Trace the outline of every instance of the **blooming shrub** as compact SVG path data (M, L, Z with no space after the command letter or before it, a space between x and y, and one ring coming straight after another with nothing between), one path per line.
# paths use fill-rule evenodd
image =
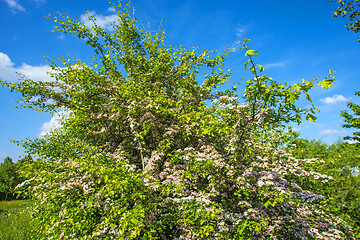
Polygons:
M23 146L36 158L23 173L29 180L18 187L35 199L34 217L41 223L35 235L37 239L266 239L351 239L351 229L340 219L328 214L322 196L299 187L299 181L310 177L324 183L332 177L306 171L302 168L303 160L296 159L273 144L273 132L292 121L299 122L304 114L308 120L315 119L313 106L309 109L302 109L294 104L303 92L310 101L308 93L316 79L292 85L278 83L265 75L259 76L265 68L254 63L253 58L256 52L247 48L244 43L239 43L239 51L244 50L248 59L244 64L254 76L247 83L245 93L240 99L235 87L222 91L214 91L230 78L231 72L221 69L231 51L213 52L170 48L166 46L164 34L137 25L136 19L130 12L129 7L114 6L119 18L113 25L114 29L109 33L99 27L93 17L89 16L92 26L87 27L78 20L65 16L53 17L60 25L57 29L65 33L70 32L81 38L85 38L87 44L93 47L98 57L88 65L78 60L53 62L52 82L36 82L25 77L18 83L3 82L10 90L23 93L19 104L51 112L66 111L61 127L41 138L24 141ZM317 84L326 88L331 85L332 80L326 79ZM207 71L203 84L199 84L198 74Z

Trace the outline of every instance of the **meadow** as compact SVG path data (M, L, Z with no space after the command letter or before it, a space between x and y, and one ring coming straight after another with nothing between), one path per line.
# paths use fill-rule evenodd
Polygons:
M21 200L17 200L13 201L0 201L0 240L13 240L30 239L31 226L30 219L31 218L29 208L32 204L31 201Z

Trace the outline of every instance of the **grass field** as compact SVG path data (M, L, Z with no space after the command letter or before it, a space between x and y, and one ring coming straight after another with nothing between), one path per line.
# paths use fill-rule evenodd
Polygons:
M30 220L30 214L28 209L31 205L31 201L20 200L15 201L0 201L0 240L19 240L26 239L26 240L30 239L29 233L31 229Z

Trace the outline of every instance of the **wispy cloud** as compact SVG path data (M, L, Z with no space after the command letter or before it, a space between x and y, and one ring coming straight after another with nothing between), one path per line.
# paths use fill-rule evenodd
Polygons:
M339 131L341 130L331 129L326 129L322 131L318 134L321 136L324 135L338 135L348 133L346 132L348 131L344 130Z
M18 67L13 66L15 65L11 60L7 54L0 52L0 79L12 82L14 82L18 80L17 72L24 75L35 81L50 81L51 79L49 75L47 73L51 71L51 67L48 65L32 66L25 63Z
M263 65L264 68L267 69L279 67L283 67L285 66L287 62L285 61L279 61L281 62L276 62L264 64Z
M57 37L60 41L61 40L65 39L65 35L63 34L61 34Z
M295 131L299 131L311 128L321 128L325 126L326 125L322 123L310 122L307 121L303 123L300 126L298 125L293 126L293 130Z
M326 97L325 99L321 99L319 100L325 104L335 104L343 102L348 102L346 101L350 100L341 95L335 95L332 97Z
M106 15L98 14L94 11L90 11L86 14L82 14L80 17L80 21L89 27L93 26L93 22L90 21L88 17L88 15L93 16L95 19L96 24L105 29L109 30L113 30L112 24L110 23L118 20L118 18L117 14ZM109 12L113 12L114 10L113 8L109 8L108 10Z
M245 35L247 29L244 27L239 27L235 29L235 34L238 39L245 37L244 35Z
M18 12L25 12L25 8L21 5L15 0L3 0L13 11Z
M235 29L235 34L238 40L242 40L246 37L250 37L246 35L250 34L249 33L249 32L251 29L252 24L250 23L246 24L248 25L243 24L245 25L238 25Z

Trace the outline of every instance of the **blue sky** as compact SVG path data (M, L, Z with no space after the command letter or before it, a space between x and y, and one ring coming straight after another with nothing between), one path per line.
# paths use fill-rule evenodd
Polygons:
M332 18L332 12L336 7L336 3L330 3L325 0L304 0L300 1L266 0L230 0L226 1L202 0L132 0L139 22L149 23L156 29L161 20L167 36L167 43L176 46L193 47L197 46L201 49L215 49L220 50L234 46L236 41L246 38L252 39L247 46L260 52L255 60L266 68L266 74L277 81L295 83L304 79L309 80L314 77L321 79L327 75L330 69L335 70L335 83L329 90L315 89L311 92L313 103L322 111L317 114L318 119L316 123L305 122L299 126L293 126L301 133L303 138L312 139L320 139L327 143L332 143L342 137L351 134L351 130L342 128L343 120L338 114L346 108L346 102L351 99L360 105L360 99L354 96L354 91L360 91L360 44L357 40L357 35L343 28L347 19ZM93 53L89 47L85 46L84 41L57 32L51 33L55 24L43 16L50 14L54 15L58 11L83 20L84 9L91 11L99 20L115 18L106 0L91 1L77 0L0 0L0 80L17 81L16 72L24 74L35 80L45 81L50 78L45 74L50 68L43 55L55 59L60 55L68 54L72 57L90 60ZM18 140L37 137L49 130L56 121L50 115L25 109L16 109L14 99L19 96L15 93L11 93L5 88L0 88L0 162L8 155L15 160L23 153L23 149L10 142L9 139ZM243 63L246 59L243 53L237 53L230 58L227 66L239 71L230 79L230 83L244 78L244 83L248 74L243 73ZM106 29L106 20L101 22Z

